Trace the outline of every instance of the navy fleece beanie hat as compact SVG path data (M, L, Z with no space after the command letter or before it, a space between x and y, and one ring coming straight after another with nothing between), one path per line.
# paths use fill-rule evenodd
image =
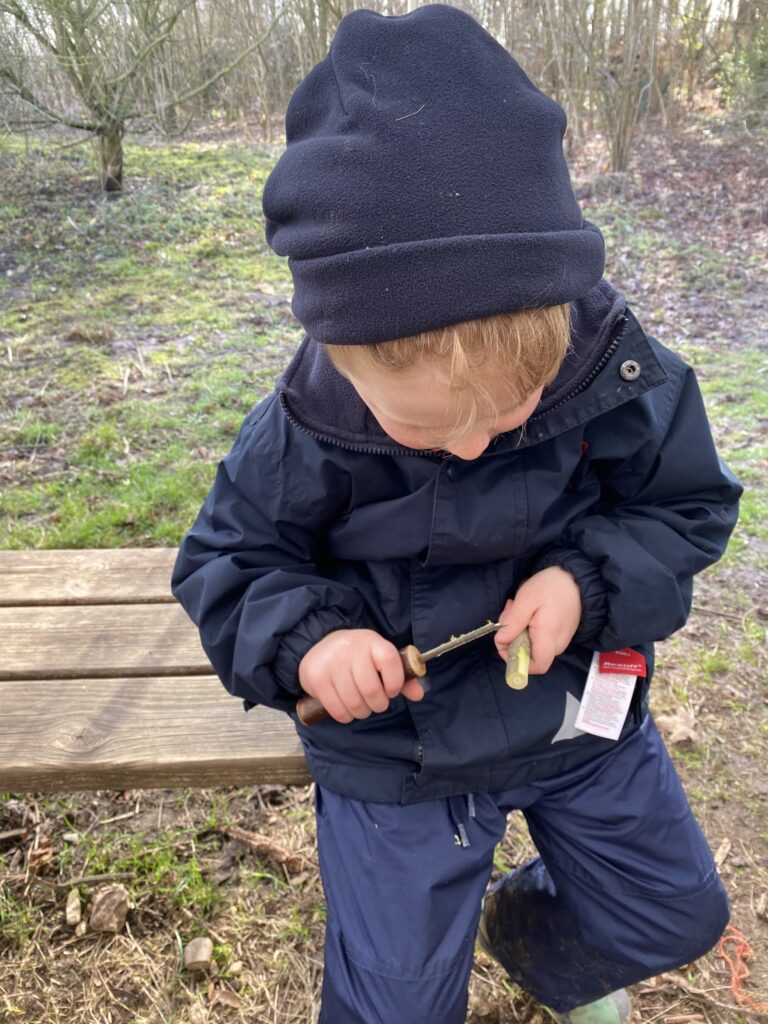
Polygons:
M267 240L276 253L288 256L294 283L293 311L310 336L321 342L352 345L394 339L461 321L519 309L560 304L582 298L602 277L605 247L599 229L585 221L572 190L562 147L566 118L563 109L534 86L508 52L470 16L457 9L435 3L403 16L384 16L368 10L357 10L342 19L327 57L306 76L293 95L286 113L286 149L267 181L263 195Z

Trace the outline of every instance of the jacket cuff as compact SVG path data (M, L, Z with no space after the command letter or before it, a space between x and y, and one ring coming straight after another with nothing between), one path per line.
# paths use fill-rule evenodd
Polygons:
M324 608L308 615L290 632L284 635L273 661L272 666L274 674L283 688L296 696L302 695L298 677L298 666L307 651L329 633L341 629L352 628L347 620L337 612Z
M608 622L608 603L606 591L600 570L590 559L577 549L561 548L551 548L534 564L533 573L555 565L570 573L580 589L582 602L582 616L580 624L571 642L582 646L594 643Z

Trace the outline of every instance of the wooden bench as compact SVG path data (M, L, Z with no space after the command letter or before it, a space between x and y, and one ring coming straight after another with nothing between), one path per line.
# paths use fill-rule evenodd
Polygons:
M56 791L109 788L242 785L260 783L303 783L310 782L300 742L287 715L259 707L245 714L241 701L226 693L202 650L195 628L171 596L169 581L175 553L174 549L116 549L112 550L66 550L0 551L0 791Z

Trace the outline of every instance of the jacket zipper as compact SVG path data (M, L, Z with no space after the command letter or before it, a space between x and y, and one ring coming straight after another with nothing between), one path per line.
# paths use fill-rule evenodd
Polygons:
M329 435L323 434L308 427L296 418L289 408L283 394L281 392L279 396L282 408L287 418L291 424L303 432L320 441L331 444L346 450L377 455L397 455L435 457L435 451L395 447L387 448L342 441Z
M436 453L430 450L412 449L401 447L386 448L343 441L309 428L296 418L290 410L282 393L279 394L280 404L286 417L293 426L315 439L349 451L379 455L396 455L430 457L435 458ZM531 420L539 419L564 405L586 389L596 378L621 344L628 325L628 318L624 316L613 338L601 357L580 385L554 405L531 417Z

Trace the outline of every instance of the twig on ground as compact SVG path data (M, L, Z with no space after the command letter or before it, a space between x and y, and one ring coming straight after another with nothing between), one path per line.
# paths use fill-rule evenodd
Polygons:
M61 889L74 888L80 885L86 885L98 882L109 881L120 879L132 879L136 877L135 872L120 872L122 873L100 874L80 877L76 879L72 879L65 881L55 881L36 876L29 879L29 881L55 889Z
M718 609L711 609L694 603L691 608L692 611L713 616L719 618L727 618L733 621L743 624L744 620L747 616L756 612L758 608L754 607L748 609L742 614L733 613Z
M238 840L244 843L260 855L268 858L292 871L298 872L314 868L313 863L301 854L287 849L266 836L248 831L238 826L219 826L215 830L234 840Z
M25 838L29 833L29 828L20 828L4 832L0 832L0 842L10 840L8 839Z
M707 1005L761 1019L768 1019L768 1011L756 1011L748 1008L722 1002L713 998L704 990L696 988L688 984L684 979L668 974L660 976L668 983L663 985L652 985L646 982L642 983L639 987L650 993L676 989L680 990L690 996L703 1002Z

